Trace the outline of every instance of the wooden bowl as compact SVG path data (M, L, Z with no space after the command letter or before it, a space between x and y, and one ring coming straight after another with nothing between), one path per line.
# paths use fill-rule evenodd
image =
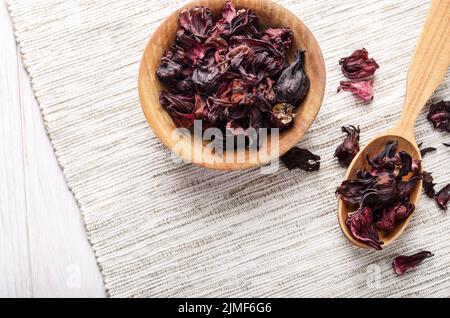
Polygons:
M146 48L141 62L139 76L139 93L141 105L148 122L154 133L165 145L186 162L190 162L206 168L225 170L233 170L253 168L266 164L276 159L297 144L309 129L320 109L324 94L326 76L324 62L321 50L315 38L308 28L292 13L280 5L267 0L234 0L237 9L248 8L258 14L262 25L274 27L290 27L294 34L293 48L289 54L292 59L296 48L306 49L306 72L311 82L311 88L306 98L298 108L293 126L284 131L280 132L278 143L273 143L270 134L259 150L238 149L231 153L226 151L222 157L214 154L208 144L193 135L188 138L174 138L173 133L176 127L170 116L160 105L159 96L164 87L157 77L156 72L163 54L174 42L178 28L178 15L181 10L198 6L208 7L214 15L215 21L220 15L225 1L199 0L187 4L165 19L152 36Z

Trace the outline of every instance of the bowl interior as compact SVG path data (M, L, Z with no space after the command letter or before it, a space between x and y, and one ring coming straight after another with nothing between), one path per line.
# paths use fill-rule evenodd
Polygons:
M205 6L211 9L216 19L220 16L224 1L199 0L188 3L168 17L164 21L154 33L147 46L141 64L139 78L139 94L142 107L148 122L154 133L164 144L185 161L194 163L207 168L227 170L245 169L259 166L277 158L296 145L308 130L315 118L320 108L323 98L325 86L325 68L322 53L316 40L308 28L293 14L283 7L268 0L253 1L245 0L234 0L237 9L249 8L259 15L262 26L281 27L289 27L293 30L294 36L293 48L290 53L291 58L297 48L306 49L306 72L311 82L311 88L306 98L298 108L293 126L281 132L277 141L269 135L264 141L260 150L241 149L225 152L223 156L219 156L212 151L211 146L195 137L176 133L176 127L168 113L160 105L159 96L164 87L157 77L156 72L163 54L174 42L178 28L178 14L183 9L198 6Z

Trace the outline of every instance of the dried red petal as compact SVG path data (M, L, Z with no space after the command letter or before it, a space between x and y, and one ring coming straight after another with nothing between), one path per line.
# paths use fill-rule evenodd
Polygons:
M160 96L160 102L163 107L171 116L176 126L179 127L189 128L193 126L195 118L193 113L194 109L194 100L191 96L170 94L172 93L163 91Z
M365 101L371 101L373 98L373 83L372 79L367 81L354 82L346 81L341 81L337 91L340 92L341 90L353 93L355 96Z
M347 133L345 140L336 148L334 156L337 158L341 166L349 166L351 162L356 155L359 151L359 147L360 131L359 126L357 127L351 125L346 127L342 127L343 132Z
M447 204L449 200L450 194L450 184L449 184L443 188L436 194L435 198L438 205L442 210L447 210Z
M355 239L377 250L381 250L384 243L379 240L378 232L374 223L373 222L373 217L372 210L368 207L364 207L353 213L348 215L346 222L346 224Z
M404 273L420 264L422 261L435 255L428 251L422 251L410 256L398 256L394 258L392 263L395 273L399 275L403 275Z
M434 188L435 184L432 176L431 173L424 171L423 174L423 186L425 194L430 198L434 198L435 196L435 190Z
M279 50L288 50L290 47L292 43L293 36L293 32L288 28L281 28L277 29L273 28L270 28L265 31L264 31L263 35L262 40L267 41L271 43Z
M284 163L289 170L296 169L301 169L307 171L316 171L320 169L320 160L321 160L320 156L315 155L308 150L296 147L294 147L281 157L282 162Z
M193 9L189 10L186 9L181 12L179 16L179 23L182 28L191 33L196 37L200 39L205 39L207 35L210 31L212 27L212 12L208 8L202 7L194 7Z
M282 72L275 88L277 95L278 100L295 106L302 102L306 96L309 91L310 87L310 81L304 70L305 58L305 51L297 50L296 56L293 62Z
M428 120L433 124L434 128L440 131L445 131L450 132L450 101L441 101L431 105L427 117Z
M374 59L368 57L368 53L366 49L362 48L364 49L354 51L349 57L341 58L339 62L343 73L347 78L355 80L365 78L374 74L379 67L379 66Z

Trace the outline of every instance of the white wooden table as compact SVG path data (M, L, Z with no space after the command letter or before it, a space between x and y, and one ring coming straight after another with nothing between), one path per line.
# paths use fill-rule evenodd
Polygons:
M39 110L30 87L29 78L23 67L16 44L5 0L0 0L0 297L104 297L103 282L95 261L94 255L86 236L80 213L72 194L68 189L49 142Z

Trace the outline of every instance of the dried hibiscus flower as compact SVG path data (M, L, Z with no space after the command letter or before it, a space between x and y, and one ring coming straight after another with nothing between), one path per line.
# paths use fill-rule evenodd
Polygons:
M442 210L447 210L447 204L449 200L450 194L450 184L449 184L443 188L436 194L435 198L438 205Z
M432 147L430 147L422 148L423 143L421 142L418 146L420 150L421 156L423 157L427 154L431 152L433 152L437 150L436 148Z
M316 171L320 169L320 160L321 160L320 156L315 155L308 150L296 147L294 147L281 157L282 162L286 165L286 167L290 170L298 168L307 171Z
M424 171L423 174L423 186L425 194L430 198L434 198L435 196L435 191L434 186L437 185L433 182L434 180L431 173Z
M423 176L419 173L420 167L420 161L416 161L407 153L403 151L397 151L397 142L391 141L386 143L382 152L372 158L367 158L370 168L358 171L355 179L346 180L336 189L336 194L340 199L354 207L355 211L348 214L346 223L353 237L357 240L379 250L384 242L379 241L378 231L389 231L393 229L397 222L405 219L414 211L415 207L409 200L409 194ZM405 178L412 173L411 178Z
M374 59L368 57L368 51L363 48L354 52L348 57L340 59L339 63L341 67L343 74L348 78L353 80L357 80L365 78L374 74L379 67L379 66Z
M418 265L424 260L433 256L434 256L431 252L427 251L422 251L410 256L399 256L395 257L392 263L395 273L399 275L402 275L409 270L412 269Z
M305 51L298 50L295 58L293 62L282 72L275 88L277 94L278 100L294 105L298 105L306 96L310 88L310 81L304 70L305 58Z
M345 132L347 135L344 141L336 148L334 156L337 158L341 166L349 166L351 162L360 149L359 147L360 131L359 126L357 127L351 125L346 127L342 127L342 132Z
M289 65L288 54L293 42L293 31L288 28L265 28L260 24L258 15L246 8L237 9L231 0L227 0L222 10L222 15L218 20L214 20L211 10L205 7L198 6L188 10L183 10L179 15L179 25L174 42L164 54L155 74L165 86L165 90L160 93L160 105L166 110L178 127L191 128L195 120L201 120L203 128L218 128L222 133L222 137L215 140L215 144L226 143L236 137L245 137L247 146L256 142L253 134L244 131L250 128L256 129L271 128L285 129L293 124L297 108L308 92L310 83L305 71L305 52L299 50L294 60Z
M445 131L450 132L450 101L441 101L431 105L427 117L428 120L433 124L434 128L440 131Z
M341 81L337 91L340 92L341 90L353 93L355 96L365 101L371 101L373 98L373 83L372 79L367 81L354 82L346 81Z

